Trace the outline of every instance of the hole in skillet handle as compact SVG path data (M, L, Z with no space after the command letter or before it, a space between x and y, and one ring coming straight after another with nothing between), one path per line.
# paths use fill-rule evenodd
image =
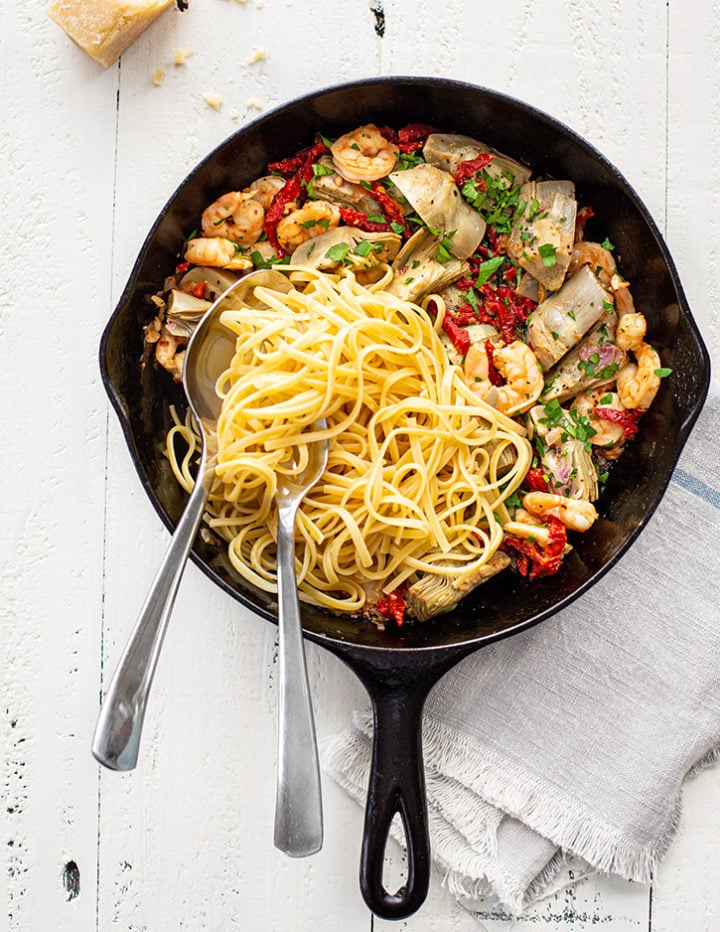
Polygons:
M373 913L382 918L395 920L405 918L417 911L426 898L429 888L431 859L422 751L422 710L429 685L411 690L406 689L371 690L374 725L372 759L366 807L360 870L360 886L364 900ZM407 855L407 881L396 893L388 893L383 884L385 853L394 816L399 815L403 825Z

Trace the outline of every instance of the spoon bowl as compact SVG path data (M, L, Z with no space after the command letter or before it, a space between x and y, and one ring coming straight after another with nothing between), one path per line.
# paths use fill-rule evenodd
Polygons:
M104 698L92 742L92 753L100 763L112 770L127 771L136 767L146 706L159 655L183 572L205 508L213 472L208 466L206 432L215 427L221 408L221 401L216 392L216 381L228 367L235 352L236 338L220 321L222 313L240 305L253 306L255 286L267 286L287 292L292 288L285 275L271 270L262 270L248 275L234 284L215 301L200 321L187 346L183 370L183 386L201 436L201 453L195 485L172 537L170 545L147 596Z

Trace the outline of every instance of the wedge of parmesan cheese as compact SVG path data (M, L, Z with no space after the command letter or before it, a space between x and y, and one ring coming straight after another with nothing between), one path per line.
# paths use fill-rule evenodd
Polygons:
M81 48L96 61L105 67L112 65L118 58L158 16L173 4L173 0L81 0L54 0L47 11L49 17Z

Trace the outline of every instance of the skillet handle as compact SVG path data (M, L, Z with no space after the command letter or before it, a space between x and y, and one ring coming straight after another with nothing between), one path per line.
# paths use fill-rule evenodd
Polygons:
M408 693L406 685L405 690L372 691L374 726L372 760L366 807L360 870L360 887L365 902L376 915L388 919L402 919L414 913L422 904L427 896L430 878L430 848L422 750L421 716L428 687ZM383 886L384 857L390 827L395 814L400 815L403 824L407 854L407 881L397 892L391 894Z

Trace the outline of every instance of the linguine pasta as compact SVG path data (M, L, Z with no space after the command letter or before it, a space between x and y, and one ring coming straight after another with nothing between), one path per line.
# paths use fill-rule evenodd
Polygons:
M297 269L290 274L296 287L288 294L263 287L255 288L253 305L225 311L222 322L237 334L237 353L217 386L224 403L217 427L215 475L210 497L208 524L228 542L231 563L247 582L266 591L276 591L276 513L274 501L278 473L305 466L308 446L315 438L328 437L330 445L327 471L302 502L296 524L296 560L300 598L332 610L356 613L419 573L451 575L458 588L493 556L504 537L500 519L508 517L503 502L518 488L529 468L532 452L523 427L479 399L463 382L461 370L449 361L430 316L421 307L381 291L381 284L363 288L351 273L342 276ZM175 458L172 431L167 448L178 480L188 486L190 451L183 464ZM312 429L321 417L327 419L327 430Z

